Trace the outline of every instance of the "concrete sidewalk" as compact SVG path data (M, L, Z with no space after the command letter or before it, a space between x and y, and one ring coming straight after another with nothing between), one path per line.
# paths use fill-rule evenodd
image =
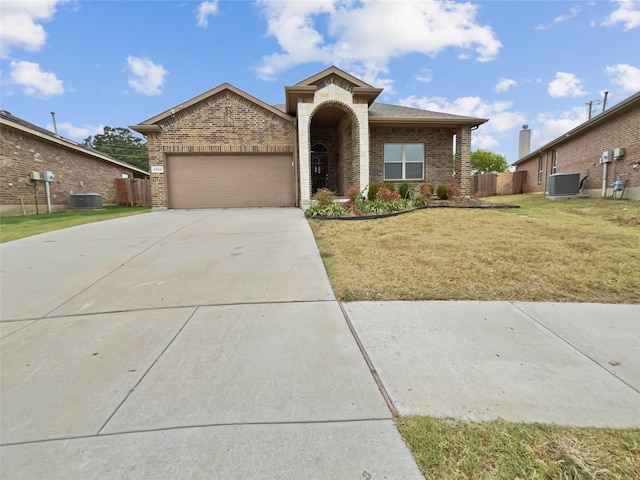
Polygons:
M300 210L293 209L250 209L158 212L72 228L1 245L1 343L0 478L5 479L200 478L421 479L421 475L394 424L392 412L484 420L499 417L515 421L607 426L640 426L640 306L466 302L336 302L310 230Z
M159 212L78 227L0 245L2 257L2 320L0 324L2 376L0 424L0 475L1 479L206 478L328 478L422 478L392 419L392 415L335 300L312 235L300 209L257 209Z

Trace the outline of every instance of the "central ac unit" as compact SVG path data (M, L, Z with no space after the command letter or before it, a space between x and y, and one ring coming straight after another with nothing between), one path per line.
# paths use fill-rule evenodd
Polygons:
M576 195L579 193L580 179L580 173L557 173L549 176L549 183L548 188L550 196L557 195Z

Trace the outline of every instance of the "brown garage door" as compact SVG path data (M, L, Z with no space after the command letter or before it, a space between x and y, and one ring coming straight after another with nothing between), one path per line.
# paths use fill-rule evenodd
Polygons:
M169 208L209 208L232 207L272 207L295 206L295 192L293 159L291 155L257 155L225 155L169 156L168 161L167 172L169 203Z

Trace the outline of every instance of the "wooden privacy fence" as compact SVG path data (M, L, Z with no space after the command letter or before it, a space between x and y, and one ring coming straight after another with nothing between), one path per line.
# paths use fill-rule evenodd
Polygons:
M117 200L118 205L135 206L151 206L151 179L129 178L123 178L121 179L116 179Z
M509 195L526 193L526 171L518 171L514 172L476 174L472 176L473 189L475 197L484 197L500 195Z

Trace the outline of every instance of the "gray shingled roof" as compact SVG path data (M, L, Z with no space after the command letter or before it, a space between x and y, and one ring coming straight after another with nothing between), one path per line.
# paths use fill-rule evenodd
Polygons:
M475 118L463 116L408 107L384 103L374 102L369 108L369 118L401 118L432 119L469 120ZM284 112L286 107L284 103L272 105L275 108Z
M138 172L148 174L145 170L139 168L124 161L115 158L109 155L91 148L67 138L58 135L51 131L16 116L5 110L0 110L0 117L6 120L14 123L50 138L67 143L73 148L85 151L89 155L100 157L104 160L138 171Z
M467 120L473 117L468 117L457 115L414 108L397 105L374 102L369 108L369 117L382 117L405 118L443 119L453 119Z

